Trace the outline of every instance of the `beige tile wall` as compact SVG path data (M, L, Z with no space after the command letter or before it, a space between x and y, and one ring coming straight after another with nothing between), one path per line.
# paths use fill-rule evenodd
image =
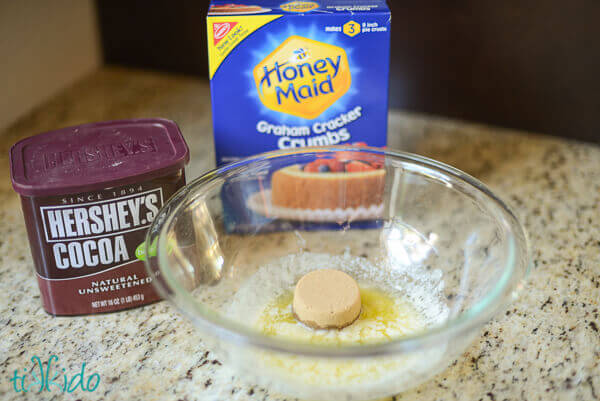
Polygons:
M65 87L99 67L101 63L99 37L93 0L0 0L0 130L5 128L21 116Z

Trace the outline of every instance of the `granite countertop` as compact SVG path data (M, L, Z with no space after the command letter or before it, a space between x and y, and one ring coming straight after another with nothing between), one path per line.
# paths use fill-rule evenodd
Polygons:
M84 399L280 400L284 397L246 382L208 350L190 323L165 302L112 314L71 318L48 316L41 306L18 196L12 190L8 174L8 148L18 139L43 131L93 121L138 117L162 116L178 122L190 145L192 157L187 173L191 179L214 165L208 83L196 79L106 67L84 79L0 134L0 164L3 177L0 181L0 399ZM533 268L522 297L482 329L479 338L446 371L421 386L394 398L400 400L600 400L600 232L600 146L399 112L390 113L390 147L412 151L450 163L484 181L513 207L528 229L532 248ZM56 365L75 374L85 361L86 377L96 372L102 380L93 393L77 390L69 395L55 392L15 394L11 380L16 369L30 368L34 354L45 360L56 354Z

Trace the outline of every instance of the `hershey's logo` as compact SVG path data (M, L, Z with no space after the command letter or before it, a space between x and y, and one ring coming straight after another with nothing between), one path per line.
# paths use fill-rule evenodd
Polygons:
M73 150L57 152L49 152L38 154L30 162L36 171L48 171L60 167L76 167L104 160L108 161L138 155L143 153L154 152L158 151L157 145L153 137L149 136L140 140L130 140L94 146L88 146Z
M51 241L66 238L80 238L95 235L99 235L127 230L151 223L158 212L159 207L159 190L152 193L148 193L122 199L99 202L92 205L86 204L74 207L43 208L44 223L47 241Z
M127 233L147 228L154 219L163 203L162 188L145 192L98 202L91 202L77 205L59 206L45 206L40 208L47 243L52 243L52 249L57 269L105 266L114 265L128 262L132 258L128 249L139 244L127 244Z

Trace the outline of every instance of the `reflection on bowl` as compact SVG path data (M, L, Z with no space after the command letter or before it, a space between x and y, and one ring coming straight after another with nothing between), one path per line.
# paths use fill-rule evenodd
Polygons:
M460 355L478 333L479 328L518 293L529 267L527 243L524 231L512 212L480 182L453 168L419 156L368 148L328 147L272 152L240 161L204 175L181 190L164 207L150 229L146 244L157 244L156 256L148 258L147 267L158 290L198 327L206 343L247 380L293 396L309 399L371 399L396 394L432 377ZM317 159L335 159L349 151L363 159L376 158L385 171L384 202L377 214L360 219L343 214L323 225L315 224L314 214L288 216L268 211L269 183L270 174L291 165L306 165ZM291 292L299 277L314 269L335 268L351 274L360 285L363 309L357 323L339 331L314 331L293 320L290 309ZM243 227L228 223L231 203L252 223ZM342 198L348 192L335 191Z

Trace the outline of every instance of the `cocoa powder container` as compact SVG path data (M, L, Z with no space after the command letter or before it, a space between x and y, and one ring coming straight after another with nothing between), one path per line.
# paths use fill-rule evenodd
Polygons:
M160 300L144 267L144 243L146 231L162 206L185 182L184 168L189 160L189 151L177 125L172 121L161 119L139 119L95 123L62 129L37 135L18 142L10 149L10 168L13 187L21 196L24 217L44 309L53 315L76 315L108 312L139 306Z

